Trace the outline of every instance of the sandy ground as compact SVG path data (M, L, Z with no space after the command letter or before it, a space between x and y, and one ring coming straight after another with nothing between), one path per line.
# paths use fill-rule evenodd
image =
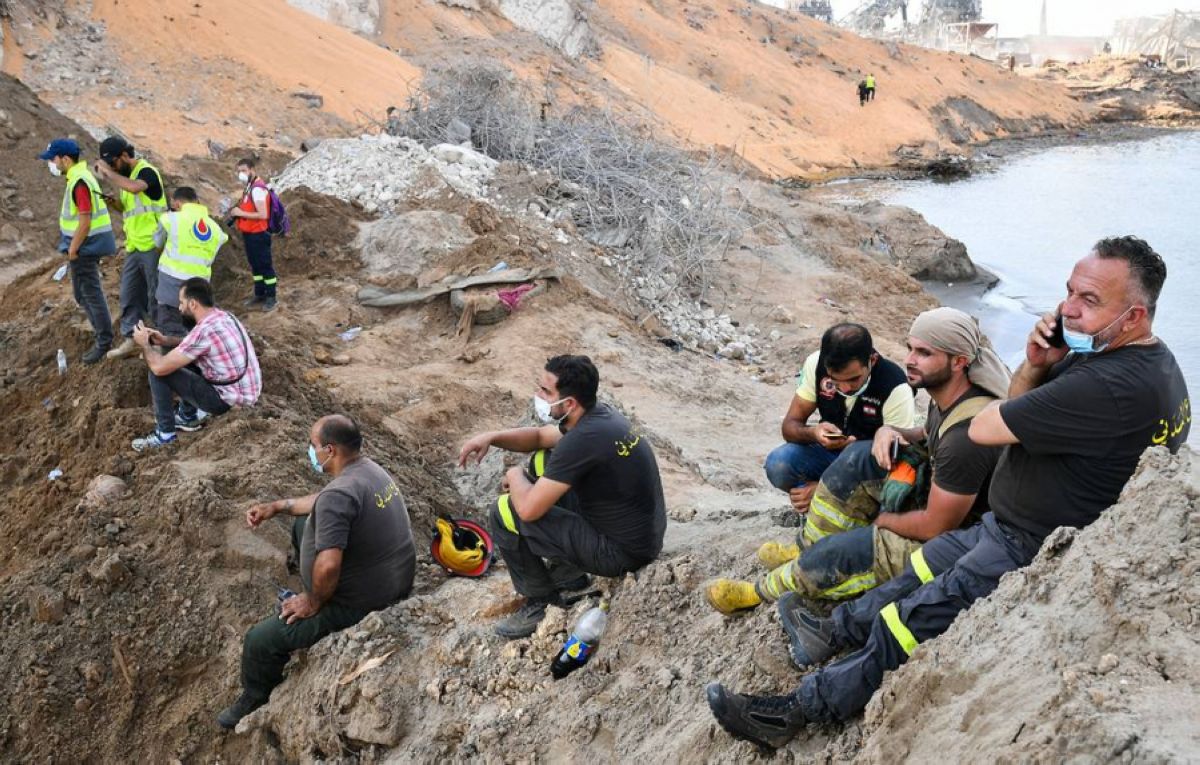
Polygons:
M934 302L912 275L930 263L959 264L952 242L900 210L835 210L775 184L742 178L736 190L758 222L715 276L706 306L759 329L767 355L751 365L670 349L634 324L627 296L596 250L578 239L558 242L540 220L506 214L469 249L446 257L455 269L486 269L499 260L558 263L569 275L502 322L458 338L455 314L443 300L403 310L363 308L353 297L367 276L355 239L368 214L343 202L300 190L286 197L297 227L277 253L283 303L275 314L245 316L267 376L262 404L221 418L171 451L134 458L127 442L152 427L144 367L138 359L84 368L75 362L90 336L47 252L60 188L39 162L21 163L48 132L86 133L8 79L0 80L7 120L0 225L0 409L15 436L0 458L0 612L4 627L0 759L31 760L50 752L64 760L317 761L751 760L760 753L720 733L703 706L702 683L715 677L747 690L780 691L798 681L771 610L728 621L705 606L697 588L712 574L751 575L756 545L791 533L774 525L787 503L762 477L761 459L776 442L796 369L829 323L851 317L874 329L882 352L897 358L910 317ZM171 176L192 180L211 204L228 185L228 159L199 136L240 148L285 147L303 131L347 129L367 96L404 77L419 44L396 44L400 35L436 33L427 56L467 36L491 51L520 47L513 64L564 81L628 92L628 111L659 115L670 134L688 138L693 121L770 173L818 175L853 161L888 163L903 140L930 156L973 138L1065 124L1084 114L1058 87L974 69L978 64L859 41L764 8L601 5L591 14L605 50L598 60L563 62L499 19L433 5L406 8L423 19L405 27L392 12L382 34L399 55L268 0L247 10L225 2L118 4L59 2L6 21L4 61L87 124L137 129ZM423 555L415 597L300 655L274 701L233 736L216 732L212 716L236 694L240 635L271 609L288 539L282 523L252 535L239 520L249 502L316 489L302 449L309 422L327 411L350 411L364 422L372 455L393 471L407 496L420 549L426 549L436 512L479 517L497 488L502 455L467 473L452 466L458 444L476 430L528 422L532 375L547 356L570 349L591 353L601 369L603 397L629 414L652 440L662 468L671 521L663 557L634 577L605 584L614 599L611 631L591 666L556 684L546 670L572 615L555 613L534 639L502 644L489 630L516 603L502 567L481 581L450 580ZM1052 550L891 680L860 724L807 730L784 754L794 759L891 761L898 746L916 753L1003 751L1014 760L1041 758L1047 736L1066 759L1173 760L1194 752L1195 650L1195 491L1189 458L1153 461L1112 519ZM834 95L864 67L878 67L882 94L907 88L884 67L912 67L911 105L880 100L870 107L882 122L849 131ZM823 43L802 56L812 87L777 93L782 54L758 38L787 39L781 30ZM236 306L251 283L236 240L219 257L214 278L220 304ZM257 64L266 30L276 39L255 107L243 106L239 72ZM730 49L701 87L680 51L704 49L700 33ZM54 80L64 42L49 30L77 35L83 76ZM472 201L440 194L411 206L468 219ZM1008 100L968 105L973 77L1011 89ZM135 58L139 28L131 18L154 26L153 67ZM289 94L333 82L320 111ZM1040 651L1065 685L1018 662ZM107 88L135 81L137 96L118 109ZM978 636L1017 634L1018 651ZM115 296L118 260L105 266L106 290ZM53 368L58 347L72 359L65 378ZM1144 635L1152 658L1125 660ZM1179 718L1153 706L1168 689ZM1016 676L1023 682L1003 705L994 699ZM235 12L261 14L248 33ZM925 734L926 719L940 719L941 738ZM1037 719L1026 722L1025 698L1040 705ZM187 89L198 75L213 86L206 93ZM364 330L347 344L337 334L354 325ZM908 683L925 690L909 698L895 690Z
M6 25L4 71L21 76L54 104L96 132L113 126L171 158L202 151L207 141L292 149L310 135L342 135L380 122L387 105L403 107L423 68L484 55L500 60L544 90L552 109L565 109L580 102L614 108L692 146L735 152L768 175L815 177L862 166L893 165L904 157L959 153L968 141L1051 130L1082 121L1089 114L1059 85L1022 80L979 60L870 41L770 7L726 1L696 6L676 1L648 5L609 0L588 11L587 20L600 49L595 58L570 59L490 10L473 11L430 2L383 0L378 34L358 36L276 0L247 3L219 0L119 4L119 0L57 0L43 8L18 0ZM860 109L855 84L870 71L879 80L878 100ZM295 93L321 95L324 108L312 110Z

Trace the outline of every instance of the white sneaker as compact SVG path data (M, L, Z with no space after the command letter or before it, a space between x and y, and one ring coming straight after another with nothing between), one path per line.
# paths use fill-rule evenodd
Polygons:
M117 360L130 357L140 353L141 350L132 338L125 338L121 344L107 352L106 357L112 360Z

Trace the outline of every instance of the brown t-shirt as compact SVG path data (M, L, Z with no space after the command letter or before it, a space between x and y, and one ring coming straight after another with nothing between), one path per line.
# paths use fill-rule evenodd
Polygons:
M410 594L415 573L415 547L405 502L393 478L375 462L364 457L350 464L321 491L305 525L300 548L300 574L306 590L311 591L313 563L318 553L326 549L337 548L343 550L341 573L331 602L365 610L378 610Z
M927 420L926 429L933 470L932 483L944 491L961 495L977 495L964 524L976 523L988 509L988 499L991 477L1004 449L998 446L981 446L968 438L970 419L955 424L941 437L938 432L941 424L963 401L980 396L989 396L986 390L973 386L943 414L931 400Z

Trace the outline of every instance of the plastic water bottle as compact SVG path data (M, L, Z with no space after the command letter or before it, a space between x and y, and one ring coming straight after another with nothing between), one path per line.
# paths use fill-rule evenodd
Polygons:
M67 358L64 350L60 348L57 352L57 366L60 376L66 374L67 370Z
M551 674L557 681L587 663L594 652L607 626L609 604L603 600L598 607L594 607L585 612L574 627L570 636L552 663Z

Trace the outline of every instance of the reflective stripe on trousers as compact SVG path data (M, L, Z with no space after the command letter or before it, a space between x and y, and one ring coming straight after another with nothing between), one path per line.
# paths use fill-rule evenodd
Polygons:
M505 529L514 534L519 534L513 510L510 503L510 494L504 493L498 499L498 507L502 522Z
M910 631L903 623L899 615L898 609L895 603L890 603L880 611L880 615L892 636L903 651L906 656L910 656L917 646L918 642Z

